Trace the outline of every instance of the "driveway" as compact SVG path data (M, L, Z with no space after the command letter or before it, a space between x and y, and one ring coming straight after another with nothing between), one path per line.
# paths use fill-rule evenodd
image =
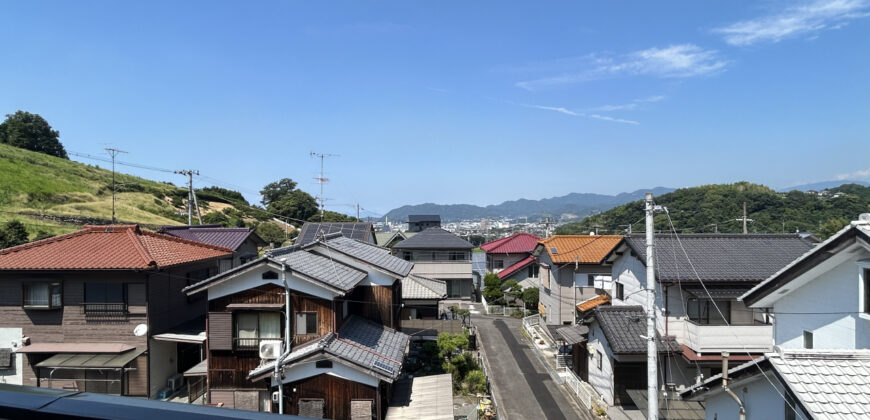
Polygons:
M552 420L573 419L593 419L592 414L580 407L575 400L564 394L564 387L554 382L541 362L536 356L522 332L521 320L511 318L491 317L480 315L473 315L473 322L477 328L480 343L485 351L496 401L499 405L499 413L503 418L511 420L530 419L548 419Z

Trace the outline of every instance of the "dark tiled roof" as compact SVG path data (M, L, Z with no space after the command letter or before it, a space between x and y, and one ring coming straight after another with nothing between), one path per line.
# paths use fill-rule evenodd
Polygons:
M235 250L245 242L250 237L261 246L266 243L249 228L228 228L217 225L203 225L201 226L164 226L158 232L184 239L205 243Z
M355 222L349 223L329 223L307 222L303 224L299 234L293 243L299 245L304 245L315 241L319 232L324 235L339 232L346 237L368 243L375 244L375 233L372 223Z
M760 281L767 278L812 248L813 244L797 235L765 234L683 234L678 237L670 234L657 234L655 238L656 256L655 262L657 279L661 281L697 281L695 270L703 281ZM643 263L646 258L646 245L644 236L633 235L626 237L626 243Z
M394 245L393 249L473 249L474 247L471 243L450 232L438 227L432 227L417 234Z
M408 223L431 222L441 222L441 218L440 215L408 215Z
M596 307L592 313L598 322L614 354L632 354L647 353L647 341L642 337L647 335L647 327L645 313L642 307L638 306L600 306ZM665 340L670 346L670 351L681 352L680 347L670 339ZM657 343L660 352L669 351L661 339Z
M447 287L445 281L410 274L402 282L402 299L444 299L447 295Z
M345 237L338 233L331 237L325 238L325 246L329 248L370 264L381 269L392 273L398 277L404 277L409 274L413 266L413 264L403 259L393 256L389 250L367 243Z

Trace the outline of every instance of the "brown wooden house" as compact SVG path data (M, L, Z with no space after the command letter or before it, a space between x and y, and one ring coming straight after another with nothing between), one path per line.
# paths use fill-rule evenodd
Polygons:
M399 331L399 311L401 307L401 281L411 270L412 264L393 256L385 249L345 237L338 233L319 237L309 244L276 249L261 258L188 287L184 290L192 295L205 291L208 296L208 354L206 370L210 402L240 409L278 412L278 405L273 399L279 386L283 389L284 414L341 419L384 417L391 384L400 373L408 337ZM279 358L280 379L273 374ZM289 317L285 312L289 290ZM288 319L290 338L285 341Z
M83 230L15 247L0 250L0 336L15 352L9 369L4 370L5 382L26 385L131 396L154 397L166 386L167 380L200 361L200 345L195 342L160 341L156 337L180 325L191 325L206 313L206 301L189 297L180 290L217 272L218 260L232 254L230 250L142 230L132 225L85 226Z

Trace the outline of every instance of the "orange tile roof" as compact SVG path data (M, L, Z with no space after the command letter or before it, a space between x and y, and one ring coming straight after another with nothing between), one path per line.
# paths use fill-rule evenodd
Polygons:
M228 256L232 254L233 250L143 230L135 225L91 226L87 224L82 230L18 246L0 250L0 270L88 270L111 269L137 269L160 268L193 262Z
M549 255L552 262L558 263L600 264L605 258L617 245L624 237L617 235L556 235L547 238L540 241L539 244L543 245Z
M591 310L598 306L610 303L611 301L610 297L604 294L602 294L587 300L576 305L577 310L584 312Z

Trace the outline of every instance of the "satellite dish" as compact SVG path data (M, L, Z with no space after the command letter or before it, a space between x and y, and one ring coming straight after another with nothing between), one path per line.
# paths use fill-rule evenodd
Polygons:
M134 328L133 333L135 336L140 337L146 335L148 330L148 326L145 324L139 324Z

